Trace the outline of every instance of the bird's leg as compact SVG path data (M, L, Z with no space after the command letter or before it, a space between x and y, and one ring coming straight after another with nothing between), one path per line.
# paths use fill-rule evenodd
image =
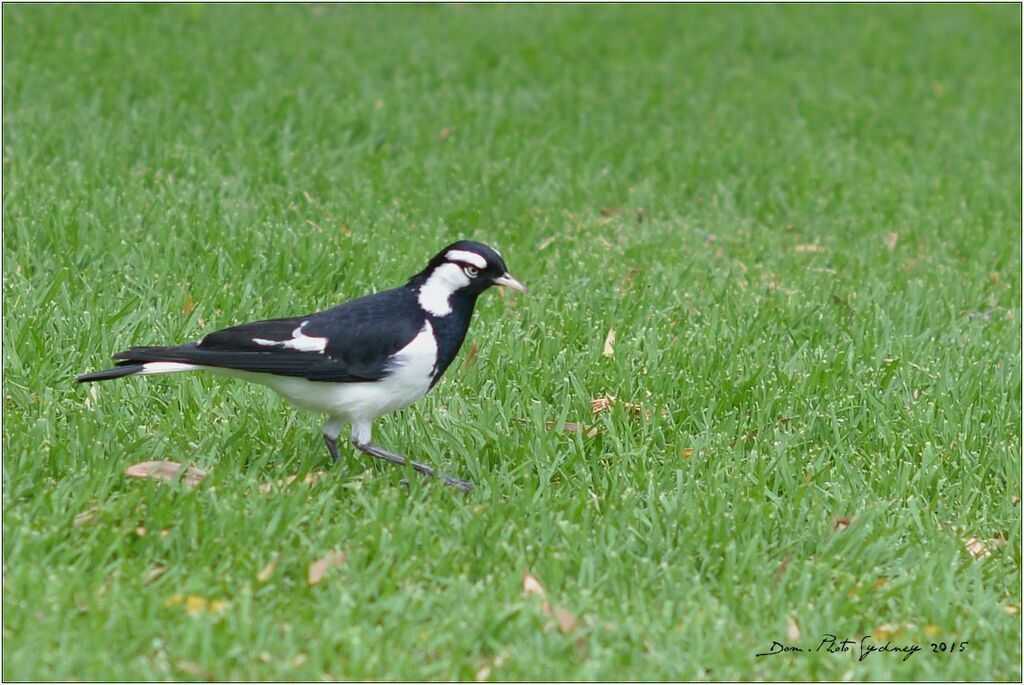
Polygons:
M337 439L344 423L343 420L336 417L330 417L324 425L323 436L325 443L333 463L337 463L340 459L340 456L337 445Z
M412 460L407 460L401 456L382 449L369 443L370 433L369 425L353 424L352 443L355 448L363 453L386 461L396 465L403 466L407 463L416 471L427 476L435 476L434 468ZM472 488L472 483L442 474L437 475L446 485L468 491Z
M323 437L333 463L337 463L340 459L340 456L337 445L337 439L329 436L325 433Z

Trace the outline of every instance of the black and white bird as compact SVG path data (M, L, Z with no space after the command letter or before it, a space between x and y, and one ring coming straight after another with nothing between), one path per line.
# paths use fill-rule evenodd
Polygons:
M445 248L403 286L350 301L324 311L304 316L247 323L210 333L197 342L167 347L135 347L112 355L118 362L115 368L79 376L77 382L102 381L121 377L201 370L267 385L295 406L327 414L322 436L333 461L339 460L337 439L346 423L351 425L351 443L361 452L402 466L407 460L371 444L371 424L377 417L407 407L427 394L453 361L466 336L477 297L494 284L526 293L526 288L509 274L498 251L480 242L458 241ZM470 483L441 475L447 484L469 490ZM415 462L409 462L416 471L433 476L431 467Z

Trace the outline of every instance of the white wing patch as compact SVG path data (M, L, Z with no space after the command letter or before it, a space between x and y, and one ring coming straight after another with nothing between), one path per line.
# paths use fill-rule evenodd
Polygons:
M446 259L466 263L476 267L482 270L487 267L487 263L485 259L477 253L460 250L450 250L445 254Z
M304 322L292 332L292 339L284 341L276 341L260 338L253 338L253 342L259 345L268 346L274 346L308 352L318 352L323 353L327 344L327 338L307 336L302 332L302 328L308 322Z
M194 370L202 367L188 363L170 362L149 362L144 364L142 369L138 375L151 375L176 372Z
M437 267L419 289L418 298L419 303L426 311L435 316L445 316L452 311L449 300L451 295L457 290L470 284L470 279L457 264L446 263ZM459 251L449 251L449 255Z

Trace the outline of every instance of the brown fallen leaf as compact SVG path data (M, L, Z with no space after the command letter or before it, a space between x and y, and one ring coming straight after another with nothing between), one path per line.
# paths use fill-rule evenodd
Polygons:
M131 466L125 469L124 474L131 477L140 478L148 478L172 482L176 481L180 478L180 482L185 485L191 487L196 485L206 477L207 472L201 469L168 461L146 461Z
M576 616L563 606L556 606L553 611L553 616L558 627L562 633L567 635L575 631L576 627Z
M527 571L524 571L522 575L522 583L523 591L529 596L537 596L544 597L546 593L544 588L538 580Z
M614 328L609 328L608 332L605 339L603 349L603 356L608 357L612 357L614 354L614 344L616 335Z
M575 631L577 624L576 616L563 606L557 605L553 608L548 602L545 589L539 581L526 570L522 575L522 584L524 593L528 596L540 597L539 608L542 615L553 620L561 633L567 635Z
M791 615L787 615L786 620L785 635L788 642L793 643L799 642L801 638L801 631L797 622Z
M570 433L577 433L581 432L585 429L581 424L574 422L565 422L561 428L564 431ZM598 429L595 424L585 431L585 437L592 438L598 434ZM546 421L545 424L545 428L549 430L554 429L554 422Z
M309 566L307 574L307 581L310 586L320 583L329 568L340 566L344 564L347 559L347 554L344 552L337 552L315 561Z
M835 516L833 519L833 524L832 528L833 532L842 529L848 528L851 522L849 518L841 516Z
M193 299L191 293L186 293L182 306L181 310L182 314L186 316L190 314L193 308Z
M476 340L472 340L469 345L463 365L463 371L468 370L474 362L478 352L479 347Z

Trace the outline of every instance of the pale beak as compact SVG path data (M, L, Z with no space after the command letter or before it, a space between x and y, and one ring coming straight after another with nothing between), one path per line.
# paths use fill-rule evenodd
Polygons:
M506 286L510 288L523 293L527 293L527 288L520 282L507 273L493 280L494 285Z

